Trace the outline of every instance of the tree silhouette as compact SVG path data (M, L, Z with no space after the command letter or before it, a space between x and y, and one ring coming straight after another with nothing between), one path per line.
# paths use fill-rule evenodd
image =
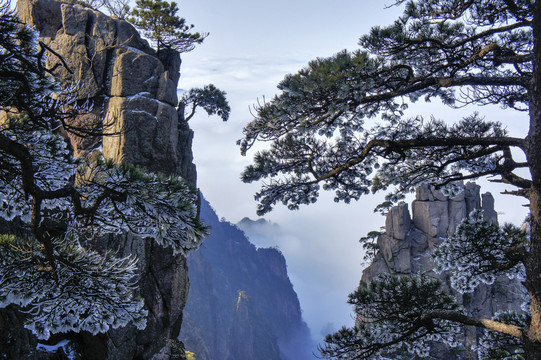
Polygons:
M194 25L187 25L185 19L177 16L178 8L176 2L171 2L156 0L136 0L136 6L131 12L132 16L127 19L137 27L142 30L144 35L155 45L158 55L165 49L171 49L180 53L192 51L196 45L203 42L207 34L191 33Z
M487 249L475 248L474 258L481 259L490 253L493 258L490 276L524 268L524 284L529 296L529 313L508 323L505 318L481 319L467 317L442 296L413 304L405 297L416 287L420 296L440 287L427 280L383 278L380 282L354 293L350 299L358 312L368 311L367 322L359 328L346 329L328 338L322 354L329 357L360 359L385 354L386 349L404 346L411 352L425 355L424 339L447 337L456 323L482 327L513 338L521 345L526 359L541 359L541 199L541 2L527 0L408 0L397 0L394 4L404 6L404 14L390 26L374 28L360 39L361 49L352 53L344 51L329 58L318 58L296 74L286 76L279 85L280 93L270 101L258 106L255 119L245 127L243 139L238 142L244 155L256 141L270 141L270 148L256 153L253 165L248 166L241 176L245 182L265 180L257 195L259 215L269 211L279 201L291 209L315 202L321 189L335 191L335 200L349 202L373 191L390 190L387 199L391 205L420 184L431 183L440 189L460 181L488 176L511 187L506 193L526 198L530 205L530 237L510 229L484 233L464 231L467 236L453 238L462 241L473 240L472 236L487 236L481 240ZM526 138L511 137L500 123L484 119L476 113L450 124L436 119L404 118L404 110L409 104L421 99L427 100L438 98L449 107L493 104L529 113L529 132ZM392 284L397 286L391 298L397 304L412 304L407 308L378 308L370 302L386 301ZM444 257L462 265L458 246L448 246L452 254ZM496 242L504 248L497 250L487 234L509 237L507 242ZM392 310L401 320L383 321ZM473 281L482 275L482 270L470 269ZM516 161L515 151L525 155L526 161ZM373 118L380 118L381 124L370 127ZM520 176L523 169L529 171L530 176Z

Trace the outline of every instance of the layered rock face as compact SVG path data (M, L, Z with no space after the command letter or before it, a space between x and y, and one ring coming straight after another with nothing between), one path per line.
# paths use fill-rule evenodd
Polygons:
M190 282L190 293L184 313L184 319L180 339L186 344L186 349L194 352L198 360L301 360L312 359L312 345L308 328L303 321L299 301L287 274L287 267L283 255L275 249L257 249L237 227L225 221L220 221L208 203L203 199L201 209L201 216L205 223L211 226L211 234L197 251L189 254L188 259Z
M506 310L519 310L524 298L522 287L518 280L511 281L506 277L501 277L492 286L480 285L474 293L461 295L452 290L447 275L434 273L435 263L431 255L443 238L453 234L460 223L473 209L482 208L486 219L497 223L497 214L494 208L494 198L490 193L480 194L480 186L469 182L457 194L448 196L428 185L420 186L416 192L416 199L411 203L412 215L406 203L392 208L387 215L384 232L377 240L378 250L371 264L363 271L362 280L368 283L381 273L407 274L423 272L439 278L443 281L449 291L456 295L468 313L477 317L490 317L494 314ZM477 343L480 332L471 327L465 327L464 331L463 348L458 351L450 351L441 344L434 344L431 357L441 359L476 359L476 355L470 348Z
M90 129L103 128L104 137L68 134L75 154L80 155L100 147L106 157L119 162L128 162L146 167L152 171L180 175L195 185L196 176L191 147L193 134L182 116L179 122L176 89L179 76L180 57L178 53L168 53L160 60L132 26L123 20L113 19L99 12L77 4L48 0L19 0L17 7L21 19L39 31L40 39L50 50L47 54L47 66L52 69L57 65L54 76L65 85L73 84L80 102L91 101L94 106L92 112L72 119L71 125ZM184 358L182 346L176 339L182 322L182 311L187 300L188 284L186 259L148 239L126 235L107 237L93 241L89 246L100 251L114 251L119 256L136 255L139 260L139 295L143 297L149 313L146 330L138 331L132 326L110 331L103 335L77 334L65 335L77 344L84 359L157 359ZM0 314L0 340L4 341L0 348L0 359L2 353L10 358L48 358L43 354L30 354L36 347L36 339L22 328L21 317L9 309Z
M26 23L34 26L39 32L41 41L52 50L47 53L47 68L55 68L55 78L66 85L70 84L76 89L80 102L89 101L94 105L92 113L81 115L72 121L73 125L89 128L102 127L106 136L100 137L70 135L76 156L101 145L105 156L119 162L123 161L144 166L153 171L181 174L189 181L195 184L196 176L191 154L191 139L193 134L177 113L177 83L179 78L180 56L175 51L166 52L158 59L155 52L130 24L123 20L111 18L99 12L78 4L51 0L19 0L17 6L20 17Z

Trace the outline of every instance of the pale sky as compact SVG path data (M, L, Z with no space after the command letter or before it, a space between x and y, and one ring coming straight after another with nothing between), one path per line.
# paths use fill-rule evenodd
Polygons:
M269 99L277 92L276 85L286 74L296 72L317 57L327 57L345 48L356 50L358 38L373 26L391 24L401 12L396 8L384 9L392 1L344 0L277 0L270 2L238 0L184 0L179 3L180 14L199 31L211 33L205 42L192 52L183 55L179 88L186 89L212 83L227 92L232 111L229 122L224 123L217 117L209 118L202 111L189 122L195 133L193 150L198 173L198 185L219 216L235 223L246 217L256 220L254 194L260 188L258 184L242 184L239 173L251 162L253 151L246 157L241 156L235 141L242 137L242 128L251 120L250 107L265 97ZM289 274L300 300L304 318L316 340L321 341L322 334L353 323L351 309L346 303L347 295L357 286L361 276L362 251L357 239L384 225L384 218L371 211L383 198L383 194L364 197L358 202L347 205L334 203L332 193L323 193L318 203L293 212L279 206L264 218L280 225L281 229L274 242L270 239L252 239L256 245L267 246L278 245L285 255ZM514 135L523 133L527 126L523 115L494 108L479 108L479 112L491 119L505 121ZM527 212L519 206L522 201L513 198L496 196L496 207L505 221L520 222ZM430 105L416 105L411 107L412 114L422 113L427 114L434 113L436 117L453 120L470 113L471 109L452 111L435 103ZM501 188L490 187L490 191L495 195Z

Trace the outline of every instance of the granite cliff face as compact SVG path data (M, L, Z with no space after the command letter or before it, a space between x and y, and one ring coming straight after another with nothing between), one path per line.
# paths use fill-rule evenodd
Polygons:
M69 68L58 66L54 75L62 84L75 86L80 102L91 101L94 105L92 113L78 116L70 124L89 128L102 127L105 135L101 137L82 137L67 133L76 156L100 147L106 157L119 162L127 162L143 166L153 171L181 175L195 186L196 176L191 147L193 134L182 116L179 121L176 90L179 77L180 55L171 51L160 59L131 25L122 20L113 19L99 12L77 4L51 0L19 0L17 7L21 19L39 32L40 39L50 50L47 55L47 66L52 69L63 58ZM136 255L139 260L139 295L143 297L149 313L146 330L138 331L132 325L97 336L83 333L65 335L75 344L84 359L156 359L184 358L182 346L176 339L182 322L182 311L187 300L188 284L186 258L173 254L172 249L161 247L150 239L144 239L128 235L112 236L92 241L91 247L98 250L117 252L118 256ZM31 359L48 358L45 354L35 353L36 339L21 327L22 316L8 309L0 313L0 355L12 359L27 358Z
M203 199L201 209L201 216L207 225L211 225L211 234L197 251L189 254L188 259L190 282L190 293L184 314L185 316L180 338L186 344L186 349L195 353L198 360L302 360L313 358L309 330L303 321L299 302L287 274L287 267L283 255L275 249L257 249L236 226L224 221L220 221L208 202Z
M177 85L180 75L179 70L181 62L180 55L174 51L166 52L158 59L155 52L130 24L123 20L111 18L99 12L75 3L52 0L19 0L17 6L21 19L38 30L41 41L52 50L47 56L47 67L53 69L56 65L55 78L66 85L71 84L76 88L79 101L91 101L94 106L92 113L82 115L72 120L73 125L86 127L101 126L107 137L78 137L70 134L75 156L101 145L104 155L119 162L124 161L144 166L154 171L181 174L195 185L196 174L191 155L191 143L192 133L177 113ZM69 68L62 66L61 56Z
M407 204L402 204L392 208L386 216L385 231L377 240L378 250L371 264L363 271L362 281L369 282L381 273L408 274L423 272L442 279L448 290L455 294L468 313L475 316L490 317L497 312L507 310L520 310L524 296L521 284L516 280L511 281L505 277L501 277L492 286L480 285L474 293L461 296L452 290L447 275L434 273L435 264L431 255L442 239L453 234L460 222L474 209L482 208L486 219L497 223L497 214L494 208L494 198L490 193L480 194L480 186L469 182L456 195L447 196L427 184L417 188L415 200L411 203L412 215ZM476 344L480 333L470 326L464 329L463 347L462 351L449 351L440 344L435 344L431 353L433 359L476 359L476 354L471 350L471 346Z

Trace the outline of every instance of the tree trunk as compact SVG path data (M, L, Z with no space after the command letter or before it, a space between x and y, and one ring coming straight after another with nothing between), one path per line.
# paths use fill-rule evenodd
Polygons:
M531 247L530 254L526 262L526 285L530 298L531 321L529 325L525 330L523 337L523 341L526 353L526 360L541 360L541 191L539 187L535 185L531 195Z
M526 268L526 279L525 283L531 300L530 308L532 316L531 322L524 332L523 339L527 360L541 360L541 1L536 1L533 25L534 57L533 62L533 76L529 91L530 126L528 136L528 142L527 157L532 179L532 187L530 191L531 233L531 246L529 255L525 262Z

